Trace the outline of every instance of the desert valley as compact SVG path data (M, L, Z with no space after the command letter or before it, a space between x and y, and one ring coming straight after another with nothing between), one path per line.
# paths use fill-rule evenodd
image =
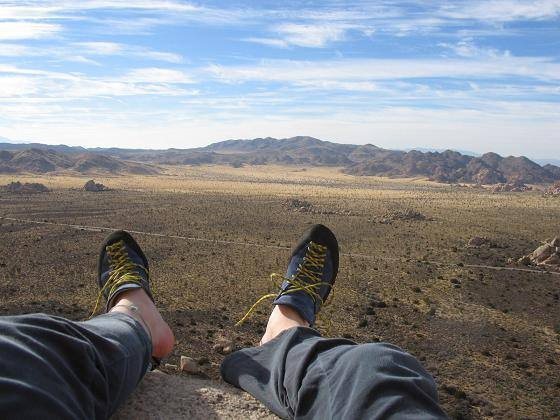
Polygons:
M426 153L393 151L367 146L340 145L305 137L284 140L266 139L221 142L201 149L155 151L118 149L95 150L57 146L3 144L0 148L0 276L0 314L48 312L78 320L88 318L97 294L95 275L98 244L114 228L131 230L150 258L156 301L175 332L178 342L164 369L170 375L189 375L176 369L183 354L197 363L197 377L218 381L218 365L226 352L258 343L269 309L265 303L243 327L233 327L256 298L274 289L269 274L283 271L292 245L309 224L324 223L338 235L342 253L340 272L334 292L318 321L318 329L325 335L348 337L359 342L390 341L417 356L436 379L443 408L452 418L553 418L560 408L560 193L560 167L537 164L526 158L501 157L491 152L477 158L451 151Z

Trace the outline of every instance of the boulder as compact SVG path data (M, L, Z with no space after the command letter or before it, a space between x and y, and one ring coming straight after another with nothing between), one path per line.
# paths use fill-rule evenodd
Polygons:
M85 191L94 192L99 192L108 190L108 188L104 185L100 183L95 183L95 181L94 180L90 180L85 183L84 188Z
M492 192L496 193L503 192L520 192L531 191L532 187L526 185L522 182L518 181L506 183L501 183L496 185L492 188Z
M542 264L547 265L551 265L560 266L560 255L556 253L554 254L553 254L541 263Z
M545 195L560 196L560 181L558 182L548 188L545 192Z
M519 264L527 266L531 265L531 258L528 256L524 256L520 258L519 257L518 264Z
M49 189L45 185L38 183L23 183L16 181L9 184L5 186L6 191L13 193L40 193L49 192Z
M531 259L537 264L542 262L551 256L555 249L554 247L547 243L537 248L531 255Z

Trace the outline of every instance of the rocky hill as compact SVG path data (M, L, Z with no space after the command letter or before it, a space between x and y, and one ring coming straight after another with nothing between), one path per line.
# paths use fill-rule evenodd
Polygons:
M476 157L454 151L433 152L386 150L370 144L363 145L339 144L305 136L284 139L277 139L269 137L249 140L226 140L202 148L155 150L110 148L106 149L84 149L80 147L34 145L32 149L22 150L26 145L0 144L0 168L0 172L23 170L34 172L48 172L62 168L86 173L101 170L110 172L149 173L155 169L143 163L196 165L205 164L228 164L233 166L274 164L342 167L344 172L355 175L369 175L395 177L420 177L442 182L454 183L459 182L483 184L512 183L516 182L532 184L560 181L560 167L550 164L541 166L525 157L503 157L495 153L489 153Z
M224 161L253 164L258 163L276 163L343 166L346 173L357 175L371 175L395 177L423 177L442 182L461 182L483 184L491 184L512 182L535 183L549 183L560 179L560 168L550 164L541 166L525 157L503 157L495 153L487 153L479 157L475 157L448 150L443 152L422 152L414 150L408 152L383 149L373 145L352 145L331 143L308 137L296 137L287 139L262 138L251 140L230 140L213 144L203 149L199 153L206 151L206 161Z
M525 157L502 157L494 153L487 153L478 158L451 151L425 153L414 151L406 152L392 151L387 153L379 153L371 158L351 165L346 168L345 172L357 175L376 175L396 177L426 177L433 180L443 182L461 182L483 184L491 184L512 182L535 183L549 183L560 178L560 168L553 165L547 165L543 167Z
M31 148L29 149L9 151L5 150L0 150L0 173L47 173L59 171L71 171L85 174L96 173L103 173L122 174L126 173L139 174L154 174L159 172L154 166L141 163L130 162L125 160L96 153L87 153L75 154L77 153L55 151L51 149L39 148Z

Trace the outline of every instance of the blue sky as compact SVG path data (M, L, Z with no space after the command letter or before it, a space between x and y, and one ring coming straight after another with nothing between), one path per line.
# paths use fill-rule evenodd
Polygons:
M305 135L346 143L371 143L388 148L433 147L560 159L560 0L378 1L220 1L194 2L174 0L59 0L27 1L0 1L0 136L17 141L37 141L55 144L156 148L201 146L221 139Z

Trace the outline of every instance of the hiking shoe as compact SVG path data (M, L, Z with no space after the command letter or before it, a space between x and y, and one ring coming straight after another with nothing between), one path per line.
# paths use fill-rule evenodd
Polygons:
M152 301L154 300L150 290L149 277L149 269L148 260L137 243L128 232L120 230L114 232L107 237L102 246L99 257L98 266L98 283L101 290L94 311L96 312L101 296L107 300L106 308L107 313L111 308L117 295L127 290L138 288L142 288L148 295Z
M327 299L335 281L338 270L339 260L338 244L335 235L324 225L316 224L307 231L293 250L280 292L273 302L274 305L282 304L293 308L313 327L316 316L322 305Z

